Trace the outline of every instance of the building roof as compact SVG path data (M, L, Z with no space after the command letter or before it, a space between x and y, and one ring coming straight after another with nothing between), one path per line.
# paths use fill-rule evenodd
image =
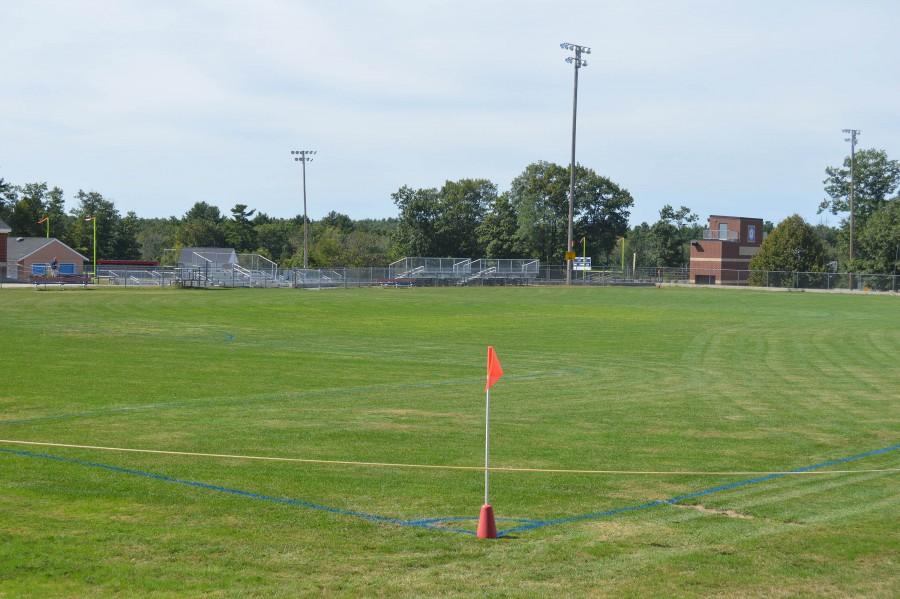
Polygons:
M10 262L16 262L41 249L46 246L55 242L79 256L85 261L89 261L89 258L81 254L56 238L36 237L7 237L7 260Z
M719 215L711 214L708 218L724 218L744 220L764 220L761 218L757 217L737 216Z
M0 234L4 233L8 233L7 234L11 232L11 228L1 219L0 220Z

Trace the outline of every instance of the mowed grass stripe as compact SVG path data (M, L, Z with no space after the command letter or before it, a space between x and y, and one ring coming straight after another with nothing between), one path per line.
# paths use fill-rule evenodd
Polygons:
M895 443L900 435L900 374L890 360L900 345L896 298L669 289L482 289L335 290L324 294L272 289L180 293L173 290L1 291L0 339L7 373L0 396L0 421L98 412L94 415L0 425L4 435L105 445L136 445L207 451L433 463L476 462L482 450L484 347L495 345L508 375L494 388L494 463L607 469L778 470ZM847 594L856 589L885 590L868 584L872 576L898 587L898 538L886 533L898 488L897 476L848 475L848 480L780 480L703 499L704 508L748 510L751 521L675 507L542 531L494 545L307 514L163 489L65 468L0 460L1 580L14 595L196 594L223 591L234 594L481 595L473 580L492 580L508 595L532 596L566 589L575 595L744 595L792 588L799 594ZM109 463L276 495L405 517L477 515L482 481L479 473L354 471L142 456L116 456ZM492 500L500 517L548 517L606 509L719 484L721 479L593 480L575 476L496 473ZM897 466L883 456L871 464Z

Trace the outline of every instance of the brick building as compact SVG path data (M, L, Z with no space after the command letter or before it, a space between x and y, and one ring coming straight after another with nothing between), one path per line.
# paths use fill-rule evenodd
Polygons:
M90 262L88 258L57 239L42 237L10 237L3 235L6 239L3 246L6 254L2 263L6 268L6 278L21 281L29 281L37 277L46 277L51 275L68 276L82 275L84 262Z
M744 284L747 279L750 259L759 252L763 237L763 219L755 218L711 215L708 220L708 227L704 232L703 239L691 241L690 270L689 278L692 282L700 284Z

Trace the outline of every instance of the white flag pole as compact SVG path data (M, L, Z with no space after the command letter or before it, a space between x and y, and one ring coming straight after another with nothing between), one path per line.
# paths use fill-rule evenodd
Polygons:
M497 538L498 535L493 510L489 502L490 464L490 386L504 374L491 345L488 350L487 378L485 388L486 399L485 408L485 457L484 480L484 503L481 509L476 536L480 538Z
M490 440L490 391L488 387L486 390L486 400L485 453L485 462L484 483L485 487L484 496L484 504L489 505L489 462Z

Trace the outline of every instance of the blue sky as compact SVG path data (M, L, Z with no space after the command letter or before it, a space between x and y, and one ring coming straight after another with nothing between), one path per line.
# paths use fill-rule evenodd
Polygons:
M395 216L390 194L402 185L439 186L447 179L484 176L505 189L527 164L540 159L569 163L572 72L558 43L568 41L593 47L580 79L578 160L630 190L636 200L631 222L654 221L662 204L687 205L704 217L711 213L757 216L776 221L795 212L816 223L825 166L838 164L849 151L841 128L861 128L860 146L881 148L900 159L900 6L898 2L763 1L757 2L354 2L218 2L3 2L4 35L0 44L0 176L16 183L46 180L72 194L79 188L100 190L121 208L146 216L182 215L194 201L208 201L224 210L240 202L278 217L300 213L299 170L288 154L293 148L319 150L308 171L309 213L315 219L334 209L357 218Z

